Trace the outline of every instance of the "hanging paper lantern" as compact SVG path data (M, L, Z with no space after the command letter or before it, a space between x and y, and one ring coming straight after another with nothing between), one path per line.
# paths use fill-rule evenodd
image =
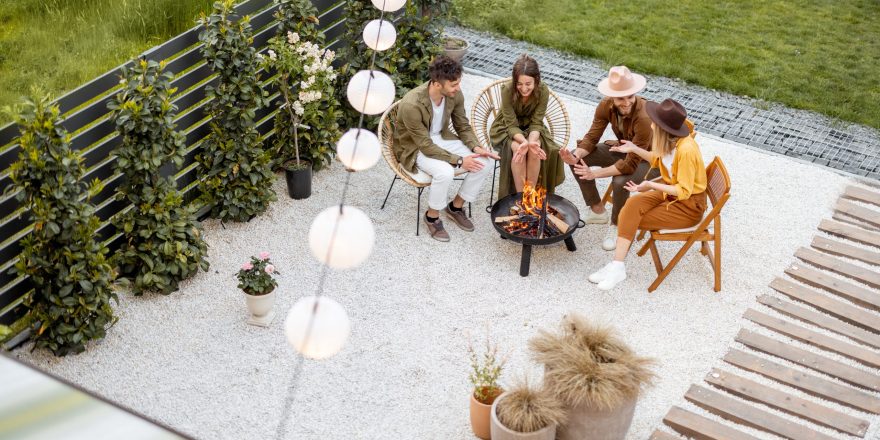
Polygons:
M332 206L319 213L313 221L309 233L309 242L312 253L321 262L335 269L348 269L358 266L367 259L371 252L375 239L375 235L372 223L366 214L357 208L350 206Z
M350 104L357 110L362 113L369 115L375 115L380 114L390 107L394 100L396 91L395 86L391 78L386 74L382 72L373 70L363 70L356 73L351 79L347 87L347 96Z
M398 10L403 7L407 0L372 0L373 5L378 9L387 12L393 12Z
M339 352L349 337L350 331L350 324L349 319L343 307L336 301L325 296L307 296L296 302L290 310L285 321L285 331L289 344L306 358L317 359L324 359L332 356Z
M365 27L363 31L363 39L369 48L379 51L383 51L393 46L395 42L397 34L395 28L391 22L377 19L369 22Z
M351 129L344 134L337 143L337 153L340 159L348 169L356 171L361 171L369 168L376 164L380 157L381 153L381 148L380 143L376 135L371 131L364 129Z

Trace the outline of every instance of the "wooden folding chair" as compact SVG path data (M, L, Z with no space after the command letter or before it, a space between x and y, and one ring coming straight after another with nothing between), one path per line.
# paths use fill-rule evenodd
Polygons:
M730 196L731 182L726 168L720 158L716 157L706 169L708 180L707 194L713 208L705 215L701 222L692 227L683 229L650 231L650 237L643 247L638 251L637 256L643 256L649 249L658 275L648 289L649 293L654 291L660 284L695 242L701 242L701 253L708 257L714 272L714 291L718 292L721 288L721 221L720 212ZM681 241L685 243L665 267L661 261L656 246L656 241ZM707 243L711 241L715 243L711 248Z
M489 132L492 124L500 112L501 100L501 87L505 82L510 82L510 77L497 80L485 87L476 97L472 106L470 122L481 145L487 149L493 149L489 137ZM548 129L553 140L562 148L567 148L571 130L571 123L567 110L559 97L551 89L546 114L545 112L544 124ZM490 200L487 211L491 209L494 200L496 175L500 166L499 162L495 161L490 192Z

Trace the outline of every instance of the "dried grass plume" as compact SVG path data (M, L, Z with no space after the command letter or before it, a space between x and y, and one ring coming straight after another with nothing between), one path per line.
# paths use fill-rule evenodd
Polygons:
M652 359L638 356L621 340L615 335L611 328L592 324L583 315L569 314L562 319L560 332L556 333L542 330L528 342L533 359L545 366L544 387L569 407L587 405L602 410L610 410L637 396L643 389L651 384L655 376L650 367L655 363Z
M532 388L527 379L523 380L506 393L496 406L498 420L506 427L514 431L522 433L534 432L554 424L561 425L565 423L567 414L564 404L555 397L555 395L545 390Z

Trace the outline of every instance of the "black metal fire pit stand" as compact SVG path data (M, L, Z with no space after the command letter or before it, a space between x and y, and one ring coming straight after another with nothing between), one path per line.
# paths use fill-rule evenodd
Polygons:
M532 251L532 245L528 244L523 244L522 249L520 269L520 276L525 277L529 275L530 264ZM569 236L564 241L566 247L569 251L573 252L577 250L573 237Z

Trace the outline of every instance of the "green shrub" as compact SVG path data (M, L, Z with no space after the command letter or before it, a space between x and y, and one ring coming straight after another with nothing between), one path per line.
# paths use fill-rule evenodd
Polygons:
M293 160L299 165L300 159L309 160L316 171L328 165L335 155L335 145L342 133L339 128L340 104L335 94L337 73L331 63L336 55L332 51L319 49L325 45L325 35L315 27L317 11L310 0L284 0L279 2L279 11L275 14L279 21L279 33L269 43L271 56L266 60L266 68L277 70L280 93L279 110L274 120L273 157L277 166Z
M262 140L254 121L256 111L265 105L267 100L259 81L259 59L252 45L252 32L248 17L244 17L234 24L230 16L234 14L233 0L224 0L213 3L214 11L210 16L203 15L199 22L206 28L198 36L204 44L202 51L207 63L219 77L218 86L205 88L209 101L206 107L211 119L211 130L197 159L205 169L200 184L203 203L211 207L210 215L221 220L246 221L267 209L270 202L277 199L271 186L274 180L270 156L262 147Z
M172 178L161 176L160 167L170 161L180 168L185 152L184 137L173 129L177 107L170 100L175 91L170 85L172 74L163 71L164 64L140 59L132 68L123 70L123 87L108 105L123 142L116 150L115 170L123 175L125 180L119 187L117 198L132 204L131 209L117 215L114 221L117 228L125 234L125 242L115 256L124 276L133 280L132 289L137 296L148 290L166 294L176 290L180 281L208 268L207 246L201 237L200 227L196 219L196 208L185 203Z
M101 191L101 184L96 179L90 186L81 181L85 171L81 156L70 149L70 136L62 126L58 107L50 104L47 96L27 100L18 119L21 151L10 172L17 199L25 205L34 223L33 231L22 239L22 250L13 272L30 277L35 287L23 300L32 318L32 336L36 347L47 348L58 356L82 352L89 341L105 337L105 329L116 321L109 300L118 300L110 286L117 275L106 257L108 248L95 237L100 221L94 214L94 208L82 199Z

